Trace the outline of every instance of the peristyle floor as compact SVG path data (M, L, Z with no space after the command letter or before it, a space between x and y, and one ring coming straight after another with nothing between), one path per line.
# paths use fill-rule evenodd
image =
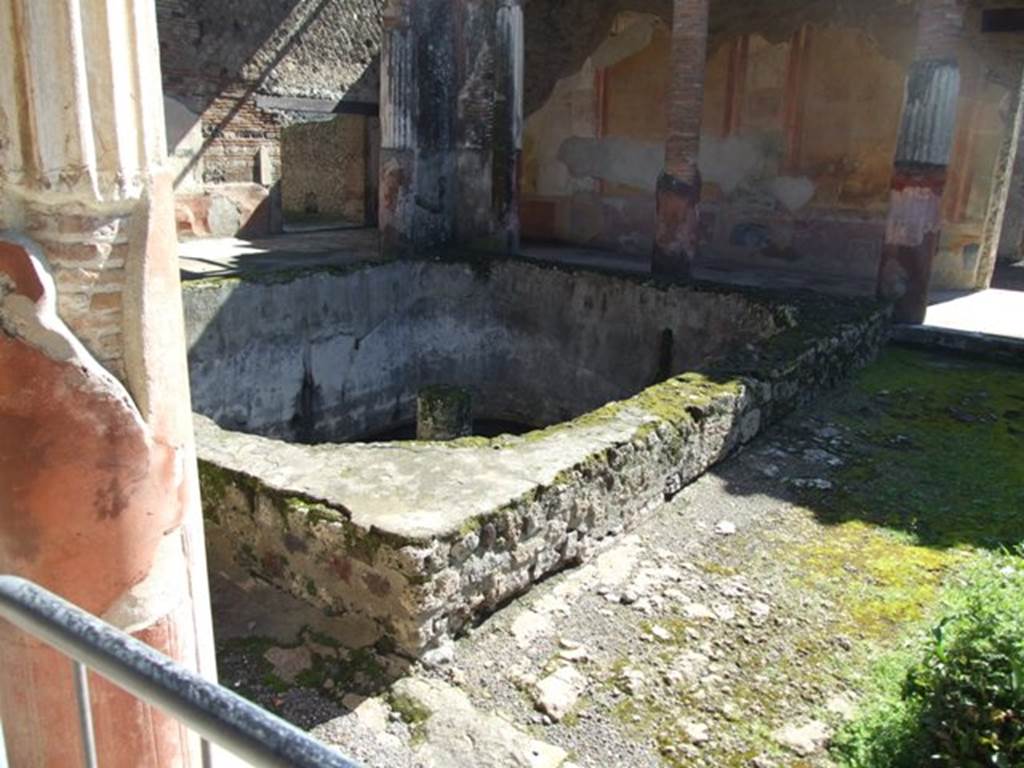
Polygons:
M296 232L259 239L219 238L184 241L179 247L183 279L198 279L321 267L335 267L379 260L379 233L373 228L348 228L344 229ZM737 268L706 262L697 267L694 274L698 279L735 285L787 289L808 289L826 293L870 295L874 289L872 281L852 281L847 277L812 275L792 271ZM650 262L634 256L591 248L557 244L525 243L520 251L529 258L575 266L591 266L620 271L643 273L650 272Z
M1024 291L991 289L968 294L942 294L935 297L926 317L925 326L934 328L1024 339Z

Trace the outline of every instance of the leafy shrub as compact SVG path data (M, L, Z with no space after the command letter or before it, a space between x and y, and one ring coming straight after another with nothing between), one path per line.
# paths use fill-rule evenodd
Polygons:
M946 768L1019 768L1024 765L1024 560L1017 556L987 556L966 571L951 588L944 617L914 649L890 658L879 670L880 692L869 702L858 719L841 733L836 746L837 756L856 768L916 768L921 765Z

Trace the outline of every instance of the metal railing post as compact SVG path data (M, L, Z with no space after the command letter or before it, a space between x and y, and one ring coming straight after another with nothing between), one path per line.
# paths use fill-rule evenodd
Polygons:
M311 738L308 734L223 687L203 679L144 644L34 584L18 577L0 575L0 617L74 660L74 680L87 766L94 768L96 759L86 666L144 702L164 710L204 738L259 768L359 768L358 764Z
M85 666L76 660L72 660L72 670L76 700L78 708L81 738L82 738L84 764L87 768L97 768L98 764L89 691L88 672Z

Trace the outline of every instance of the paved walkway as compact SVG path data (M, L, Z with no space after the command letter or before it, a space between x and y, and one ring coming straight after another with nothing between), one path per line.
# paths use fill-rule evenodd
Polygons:
M284 270L343 266L380 259L378 230L370 228L296 232L258 239L218 238L184 241L179 246L183 280L275 272ZM834 294L872 295L874 288L873 281L859 281L846 276L815 275L785 270L757 270L709 261L698 265L694 272L699 280L742 286L771 288L782 290L810 290ZM584 266L627 272L650 273L650 260L624 254L577 246L526 243L521 250L523 255L533 259L575 266Z
M187 280L321 267L337 267L380 259L378 230L370 228L348 229L295 233L251 240L232 238L185 241L178 246L183 278ZM972 294L954 293L936 295L925 324L926 328L976 333L1024 339L1024 291L992 289ZM834 294L873 295L873 281L779 270L756 270L704 261L695 268L695 276L700 280L743 286L763 287L784 290L809 290ZM530 258L557 263L640 273L649 273L649 261L623 254L573 246L525 244L521 253Z
M874 293L874 281L842 276L823 275L784 269L754 269L739 265L707 259L698 262L694 269L694 276L699 280L739 286L768 288L779 290L809 290L830 294L868 296ZM650 260L638 256L571 245L552 245L525 243L521 250L525 256L539 260L577 266L587 266L646 274L650 272Z
M348 229L294 233L250 240L238 238L214 238L183 241L179 245L179 256L183 280L277 272L284 270L342 266L379 259L379 232L371 228Z
M970 294L946 294L937 296L927 314L925 327L946 330L976 333L1024 339L1024 291L990 289Z

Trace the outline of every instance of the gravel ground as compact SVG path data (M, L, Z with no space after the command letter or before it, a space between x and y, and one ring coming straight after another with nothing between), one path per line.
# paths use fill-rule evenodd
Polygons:
M795 741L774 732L787 728L822 732L822 738L795 745L805 765L828 765L824 734L849 709L852 696L839 673L857 654L856 644L828 595L802 589L799 549L827 532L802 503L804 479L812 492L827 492L837 428L813 421L779 431L695 483L634 532L611 543L594 563L552 579L489 621L456 647L453 665L430 670L470 693L480 708L496 709L549 742L565 748L581 766L736 765L793 765L793 753L779 742ZM567 664L579 670L588 682L577 703L559 723L537 709L537 683Z
M853 714L870 663L924 620L958 554L922 547L908 534L835 512L865 466L884 479L887 464L913 448L912 438L891 430L910 400L860 387L837 392L780 425L679 494L634 531L610 539L589 564L552 577L411 672L421 678L444 682L466 693L480 713L496 712L533 737L564 750L573 764L586 767L724 766L830 766L830 736ZM226 679L305 727L330 722L315 733L372 766L414 765L415 729L381 704L369 723L354 716L330 720L359 704L336 684L288 691L267 683L265 647L233 645L222 650ZM959 407L950 409L952 429L975 430L992 419L966 417ZM359 678L361 695L387 691L389 676ZM891 493L886 505L899 507L899 493ZM912 476L913 488L928 481Z

